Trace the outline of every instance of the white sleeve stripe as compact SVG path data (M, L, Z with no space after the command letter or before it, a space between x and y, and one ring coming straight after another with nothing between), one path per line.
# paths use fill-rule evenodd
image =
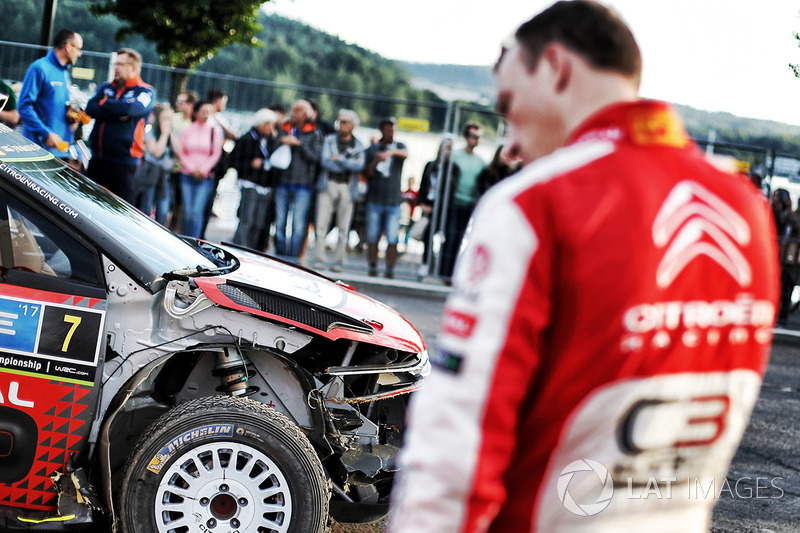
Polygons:
M482 441L481 430L499 355L504 348L518 298L539 244L538 237L515 198L534 184L543 182L612 152L613 143L592 142L560 150L494 187L480 203L476 211L467 244L456 266L454 279L457 290L447 301L446 311L459 314L466 324L465 329L448 332L447 318L437 348L463 358L458 374L436 370L412 399L409 414L409 428L400 461L402 472L397 482L393 500L394 507L392 531L396 533L419 531L458 532L463 527Z
M509 200L534 185L544 183L560 177L567 173L590 163L614 152L615 144L609 141L591 141L563 148L546 157L531 163L516 174L502 181L488 191L480 203L485 203L491 197L501 195Z
M469 261L459 261L455 274L456 286L465 287L449 298L446 309L471 314L477 321L474 332L468 339L442 333L438 348L463 357L463 364L458 375L436 370L412 401L410 415L411 426L406 436L406 446L401 457L401 465L404 471L400 481L398 515L393 531L431 530L440 531L458 531L452 527L463 523L481 444L481 428L497 358L504 346L514 307L538 241L518 205L493 202L476 215L476 229L465 252L467 258L481 245L490 255L490 271L480 284L473 286L467 281L471 274ZM471 288L477 288L479 301L472 302ZM501 228L513 228L514 232L506 230L497 231Z

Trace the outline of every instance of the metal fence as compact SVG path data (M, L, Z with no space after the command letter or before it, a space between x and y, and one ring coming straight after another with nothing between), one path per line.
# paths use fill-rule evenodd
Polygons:
M792 154L784 153L763 147L698 139L696 144L709 155L733 158L737 162L739 171L750 175L757 174L762 178L762 191L769 196L776 188L784 188L790 191L794 205L800 207L800 157Z
M394 116L400 119L401 130L397 132L396 139L407 144L409 155L403 166L403 187L415 179L418 185L425 163L437 159L442 139L453 139L453 150L459 150L465 142L459 132L467 121L477 121L484 129L484 139L476 151L487 162L491 161L497 148L502 144L505 124L501 116L490 108L453 102L404 100L381 95L362 94L323 88L275 82L258 78L256 73L250 78L200 71L188 71L146 63L142 67L142 78L156 89L159 102L167 102L177 73L187 74L186 90L196 91L201 98L212 88L225 90L229 98L227 111L222 114L237 134L244 134L252 124L252 117L255 111L268 105L279 104L289 107L294 100L301 98L317 100L323 119L333 119L340 108L354 109L362 117L362 124L355 135L367 142L378 136L377 123L383 116ZM709 141L697 140L700 147L710 153L731 156L745 166L742 170L759 172L765 179L765 192L778 187L789 188L796 202L800 195L800 159L791 155L776 153L765 148ZM100 84L112 77L114 54L85 51L73 69L72 99L84 106ZM0 78L12 82L21 81L30 63L45 54L50 48L36 45L0 41ZM235 214L239 199L235 176L220 185L215 211L223 224L235 228L237 221ZM446 204L433 211L441 214L430 234L429 243L434 253L425 266L427 274L436 275L440 270L441 251L448 210L447 203L448 194L436 200ZM444 192L449 193L452 173L448 167ZM404 227L412 223L412 213L405 211ZM409 243L419 247L421 243Z
M280 104L288 107L298 98L313 99L319 104L322 119L333 119L341 108L353 109L362 117L362 125L355 133L361 140L370 141L378 136L377 124L385 115L399 118L400 131L395 135L397 140L407 145L409 154L403 168L403 183L405 187L414 180L418 185L425 163L437 158L441 141L445 138L453 139L453 150L459 149L466 143L459 133L466 121L480 122L487 134L477 151L488 163L501 142L504 125L502 118L491 109L442 101L431 102L399 99L387 96L363 94L323 88L275 82L254 77L250 78L200 71L189 71L145 63L141 73L143 80L156 88L158 102L167 102L177 73L187 74L186 90L195 91L202 99L211 88L224 90L228 96L228 107L223 116L238 135L245 133L251 125L254 112L267 105ZM71 97L77 104L83 106L94 94L99 85L112 77L114 54L86 51L73 67ZM0 78L12 82L22 81L28 65L49 51L49 47L0 41ZM236 228L235 214L239 199L234 177L220 184L215 212L221 219L221 225ZM442 219L438 220L429 242L435 254L426 269L432 276L439 272L437 259L442 245L447 209L445 204ZM419 215L405 209L403 224L407 229ZM411 242L408 246L421 248L422 244ZM452 169L448 169L447 184Z

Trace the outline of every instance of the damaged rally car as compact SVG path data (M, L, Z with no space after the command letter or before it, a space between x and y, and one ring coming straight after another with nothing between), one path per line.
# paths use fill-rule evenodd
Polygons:
M249 250L178 237L0 123L0 436L0 529L73 530L85 527L98 531L119 530L127 533L219 531L311 533L327 529L329 516L346 523L373 520L384 515L402 437L407 397L431 371L423 339L413 326L390 308L355 292L353 288Z

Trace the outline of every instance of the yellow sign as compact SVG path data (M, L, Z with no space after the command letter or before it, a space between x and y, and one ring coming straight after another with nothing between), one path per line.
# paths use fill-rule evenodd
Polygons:
M398 129L408 131L428 132L430 128L430 125L428 120L401 117L398 121Z
M738 171L742 173L747 174L750 172L750 162L746 161L736 160L736 167Z
M95 69L76 67L72 67L72 78L86 80L93 80L95 76Z

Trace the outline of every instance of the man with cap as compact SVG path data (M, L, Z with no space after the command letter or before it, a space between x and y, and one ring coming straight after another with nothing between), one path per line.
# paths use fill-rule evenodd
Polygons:
M385 277L393 278L398 255L397 246L399 234L402 193L401 176L404 162L408 155L406 147L403 143L394 140L396 120L393 116L380 120L379 127L382 136L379 141L371 146L366 152L364 174L368 181L368 187L366 199L366 233L369 275L378 276L378 244L383 234L387 242Z
M239 223L233 239L234 243L254 249L258 249L260 234L268 230L270 205L273 200L274 175L270 161L270 156L279 145L279 134L275 127L277 120L277 115L269 109L261 109L255 114L253 127L238 139L228 158L229 165L237 171L241 197L238 211Z

